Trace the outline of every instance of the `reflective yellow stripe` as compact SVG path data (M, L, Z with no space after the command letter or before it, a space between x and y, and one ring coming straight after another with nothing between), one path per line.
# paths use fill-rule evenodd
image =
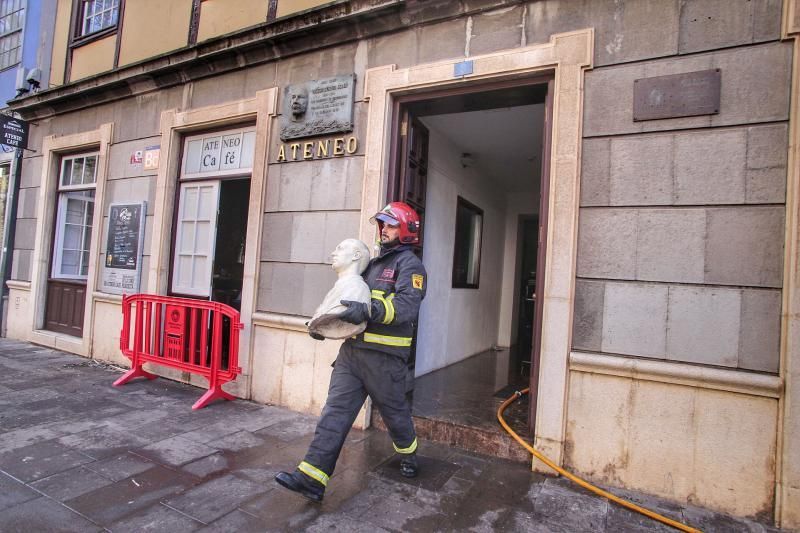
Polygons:
M391 294L388 299L384 298L385 291L383 291L376 289L372 289L371 294L372 298L377 300L381 302L384 307L385 313L384 318L381 322L384 324L390 324L394 319L395 314L395 310L392 302L391 301L395 294Z
M417 448L418 444L416 437L411 445L406 448L400 448L395 444L393 443L394 450L398 453L403 454L410 454L415 452Z
M364 341L367 342L391 346L404 347L410 347L412 342L412 337L398 337L374 334L364 332Z
M395 310L393 302L394 296L395 298L395 293L391 293L386 300L386 304L388 307L390 311L390 318L384 323L389 324L393 322L395 317Z
M320 470L308 463L303 460L298 466L299 470L309 476L321 483L323 486L327 486L329 478L329 476ZM415 447L416 443L415 441L414 445Z

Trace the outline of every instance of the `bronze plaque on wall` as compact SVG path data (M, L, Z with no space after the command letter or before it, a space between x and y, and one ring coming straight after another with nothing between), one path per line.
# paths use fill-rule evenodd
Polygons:
M633 121L640 121L714 114L719 113L720 101L721 73L720 68L701 71L672 75L638 79L634 81L634 98Z

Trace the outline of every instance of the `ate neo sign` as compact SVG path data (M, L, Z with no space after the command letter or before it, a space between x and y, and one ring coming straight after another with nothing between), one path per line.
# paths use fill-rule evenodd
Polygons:
M29 127L28 123L22 120L4 115L0 115L0 144L15 148L26 148L27 144Z

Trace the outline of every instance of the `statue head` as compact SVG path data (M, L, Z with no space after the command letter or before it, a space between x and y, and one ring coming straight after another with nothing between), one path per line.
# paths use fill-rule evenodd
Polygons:
M360 275L365 270L370 259L369 249L366 244L357 239L346 239L337 245L331 254L332 267L339 275L351 273Z
M296 122L302 119L307 110L308 100L308 91L305 85L300 84L287 87L286 94L286 104L292 121Z

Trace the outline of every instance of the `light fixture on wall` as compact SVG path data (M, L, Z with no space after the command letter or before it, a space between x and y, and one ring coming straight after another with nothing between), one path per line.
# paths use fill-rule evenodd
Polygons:
M36 93L40 90L42 73L39 68L35 68L28 70L21 66L20 66L17 72L16 91L15 99L31 92Z
M462 168L475 167L475 157L470 153L465 152L461 156L460 161Z

